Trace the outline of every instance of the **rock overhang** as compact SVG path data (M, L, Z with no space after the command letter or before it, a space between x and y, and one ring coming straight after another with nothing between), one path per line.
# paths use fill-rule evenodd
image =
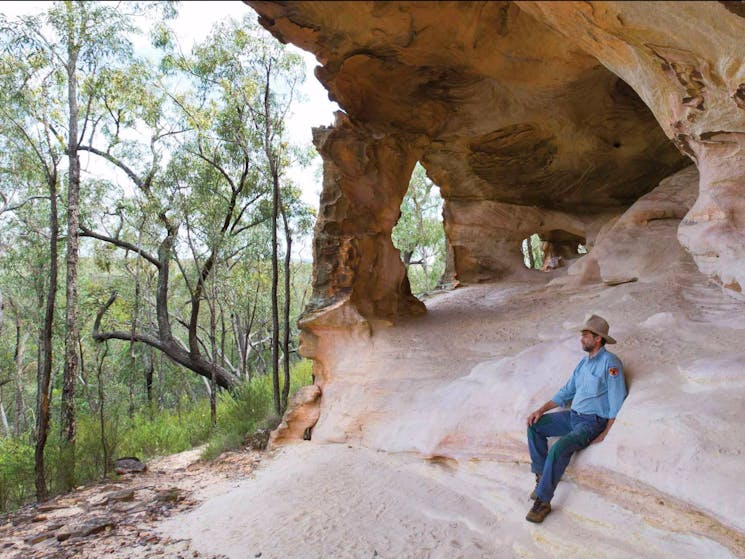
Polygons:
M511 2L248 2L260 15L260 22L281 40L294 43L314 53L321 63L315 74L352 121L374 132L399 134L422 146L420 160L439 187L445 200L482 200L590 214L627 207L667 175L683 167L688 161L669 141L650 111L631 87L567 38Z
M413 297L389 237L414 164L419 160L442 192L450 277L468 282L499 279L521 267L520 241L526 233L553 234L564 231L591 244L605 222L621 213L664 178L693 160L700 174L698 199L680 224L677 237L701 269L733 295L741 298L745 279L745 103L745 19L737 2L248 2L259 14L259 22L277 37L314 53L321 64L315 73L343 110L332 127L319 129L314 140L324 160L324 189L315 242L314 310L348 300L363 317L393 317L422 310Z

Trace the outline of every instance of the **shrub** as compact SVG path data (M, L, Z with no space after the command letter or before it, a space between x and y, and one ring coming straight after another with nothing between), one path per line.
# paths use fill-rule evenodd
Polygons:
M246 437L259 428L272 429L281 421L274 412L273 387L271 375L266 375L255 378L241 386L232 394L226 392L220 395L218 403L218 425L202 455L203 459L214 460L222 451L238 448L244 444ZM291 366L290 377L290 395L300 387L311 383L312 377L312 361L302 360Z
M0 510L5 510L19 506L33 496L35 490L34 481L34 450L32 446L13 439L0 439Z
M75 466L76 485L103 478L104 471L111 472L114 459L125 456L136 456L142 460L183 451L208 442L202 458L213 459L226 450L238 448L245 444L246 437L258 429L272 429L281 421L274 412L272 379L270 375L264 375L240 386L232 393L225 391L218 394L217 411L218 426L212 429L209 402L206 398L193 405L188 399L181 403L181 412L171 409L161 411L151 418L147 410L139 411L130 422L123 406L113 404L104 409L105 436L108 449L108 468L104 468L105 457L101 437L101 419L97 414L82 413L78 415L76 435ZM32 499L35 493L34 476L34 447L14 439L0 439L0 511L12 509ZM59 476L64 465L61 461L59 431L51 429L45 452L46 478L51 496L59 492ZM312 362L302 359L291 368L291 394L312 380Z

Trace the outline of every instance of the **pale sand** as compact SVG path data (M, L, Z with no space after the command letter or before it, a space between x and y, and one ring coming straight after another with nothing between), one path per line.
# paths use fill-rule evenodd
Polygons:
M530 480L523 465L470 461L463 464L427 461L413 455L384 453L340 444L322 445L307 443L284 448L251 479L225 487L194 511L166 521L160 529L171 537L190 539L192 548L206 555L222 554L231 558L433 558L556 557L701 558L734 557L729 551L712 540L655 528L642 520L636 514L566 480L561 483L554 501L554 511L542 525L533 525L522 519L529 508Z

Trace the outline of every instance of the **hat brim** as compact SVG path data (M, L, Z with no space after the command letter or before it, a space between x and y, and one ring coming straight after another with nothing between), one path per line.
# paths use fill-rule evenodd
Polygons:
M580 332L586 330L591 332L601 337L609 344L615 344L617 343L615 339L609 335L598 332L592 329L585 326L581 327Z

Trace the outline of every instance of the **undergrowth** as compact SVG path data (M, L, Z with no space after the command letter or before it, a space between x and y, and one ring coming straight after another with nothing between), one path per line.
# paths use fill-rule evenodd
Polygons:
M218 395L216 428L211 425L209 400L204 398L194 405L185 400L175 409L162 410L154 415L146 411L139 412L130 420L124 408L112 406L104 412L104 434L102 438L100 416L93 414L80 415L77 422L75 461L75 477L78 485L101 479L111 474L114 460L121 457L132 456L145 460L186 450L202 444L207 444L201 458L212 460L224 451L243 447L246 437L258 429L274 428L280 421L274 410L271 375L263 375L243 384L232 392L223 391ZM34 447L31 441L0 437L0 511L11 510L31 500L35 495L34 476ZM60 461L58 434L51 431L45 452L46 477L51 495L59 492L58 481L62 469L70 466ZM310 384L312 363L304 359L291 368L291 395L301 386Z

